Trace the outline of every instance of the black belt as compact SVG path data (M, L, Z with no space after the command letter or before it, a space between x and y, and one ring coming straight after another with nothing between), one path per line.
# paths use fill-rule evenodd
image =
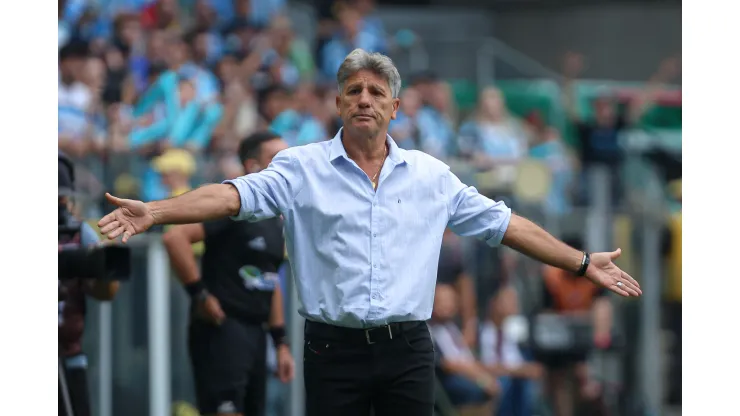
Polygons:
M343 342L373 344L380 342L391 340L399 336L405 332L415 328L425 321L411 321L395 323L376 327L360 329L343 327L306 320L305 323L305 335L312 337L317 337L330 340L345 341Z

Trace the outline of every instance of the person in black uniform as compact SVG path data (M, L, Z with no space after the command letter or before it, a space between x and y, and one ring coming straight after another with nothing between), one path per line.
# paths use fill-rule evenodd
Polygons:
M203 223L175 226L164 235L164 242L174 269L192 300L192 309L189 331L189 349L194 375L198 408L202 415L234 416L239 415L257 416L264 414L267 376L266 361L266 325L276 347L279 379L284 383L292 379L294 364L285 337L282 297L277 272L284 259L284 240L280 218L259 222L235 222L227 218ZM278 152L288 147L279 136L269 132L258 132L245 139L239 146L239 157L246 172L254 173L264 169ZM199 274L192 244L204 241L205 249Z

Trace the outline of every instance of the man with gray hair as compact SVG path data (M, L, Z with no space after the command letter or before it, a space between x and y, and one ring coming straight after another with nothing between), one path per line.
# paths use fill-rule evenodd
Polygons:
M502 243L547 264L575 272L623 296L641 296L640 285L612 262L621 251L588 254L567 246L527 219L515 215L501 202L495 202L462 183L444 163L424 153L399 149L387 132L390 120L397 116L401 79L390 58L356 49L348 55L338 71L337 110L345 125L332 140L287 149L277 154L268 169L219 184L208 185L175 198L147 203L107 196L109 201L119 207L98 222L102 232L112 239L122 236L123 242L157 224L192 223L230 216L236 220L258 221L282 215L284 219L287 248L300 302L299 312L306 320L304 339L304 373L307 415L368 415L373 408L377 415L432 415L434 400L434 350L426 322L431 316L442 236L446 226L460 236L473 236L495 246Z

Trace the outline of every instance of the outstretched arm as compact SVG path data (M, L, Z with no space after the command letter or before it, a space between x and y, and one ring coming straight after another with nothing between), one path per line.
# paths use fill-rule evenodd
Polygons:
M236 187L230 184L213 184L204 186L176 197L164 200L149 202L147 205L154 220L154 224L190 224L237 215L240 208L240 198Z
M185 224L198 223L231 216L243 220L257 221L277 216L291 204L301 185L301 177L296 166L295 157L289 153L290 149L278 154L267 168L258 173L251 174L227 181L222 184L207 185L174 198L146 203L139 201L122 199L106 194L108 201L119 208L102 218L98 224L102 233L107 235L110 240L122 235L124 243L135 234L142 233L155 224Z
M449 226L457 235L472 236L485 241L492 246L503 244L546 264L573 272L579 271L586 257L584 253L571 247L557 239L539 226L524 218L514 214L501 202L495 202L479 193L474 188L466 186L451 172L447 171L443 176L449 211ZM630 276L622 271L613 262L622 254L620 249L613 252L593 253L590 257L590 263L586 270L585 276L595 283L623 296L640 296L642 292L638 283Z

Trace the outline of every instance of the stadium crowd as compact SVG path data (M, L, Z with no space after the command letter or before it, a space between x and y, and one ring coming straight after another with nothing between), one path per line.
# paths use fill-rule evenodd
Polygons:
M346 55L355 48L386 53L399 41L385 32L382 21L374 15L374 0L327 0L316 2L319 21L315 38L310 42L295 33L285 0L102 0L92 3L85 0L59 0L59 148L87 168L88 175L81 177L82 187L94 194L102 188L122 197L152 200L182 193L204 183L243 175L237 152L238 143L252 132L269 129L280 135L291 147L331 139L341 126L336 111L336 71ZM579 114L569 87L582 71L582 57L575 54L565 58L562 102L577 139L575 147L565 143L562 131L549 123L546 115L534 109L520 118L508 110L505 95L494 86L482 86L473 111L459 112L449 83L430 70L402 75L405 83L397 119L391 123L390 134L401 148L421 150L445 161L462 161L475 172L494 172L503 189L515 183L518 165L525 160L540 160L548 169L551 185L543 206L547 212L560 216L589 201L584 176L593 165L606 166L612 174L615 204L622 204L618 172L624 159L618 140L619 131L636 124L663 84L674 81L679 69L675 60L666 60L643 90L624 108L606 97L594 103L592 118ZM475 303L455 236L446 236L440 268L440 281L430 325L439 357L439 380L453 406L471 414L491 414L494 404L502 415L529 415L536 401L534 392L538 385L551 398L557 415L570 415L574 406L557 387L567 368L576 372L578 397L594 403L601 391L583 368L585 357L575 356L559 362L535 359L501 331L507 317L519 314L516 289L510 282L501 282L482 313L465 309ZM569 277L544 269L540 275L546 276L545 306L558 314L593 314L596 327L594 345L609 346L609 301L591 287L574 284L572 290L584 296L575 301L547 286L547 280L568 282ZM678 332L680 337L680 288L672 300L678 299ZM679 210L678 260L680 265L680 214ZM675 257L676 242L665 253ZM586 414L597 414L598 404Z

